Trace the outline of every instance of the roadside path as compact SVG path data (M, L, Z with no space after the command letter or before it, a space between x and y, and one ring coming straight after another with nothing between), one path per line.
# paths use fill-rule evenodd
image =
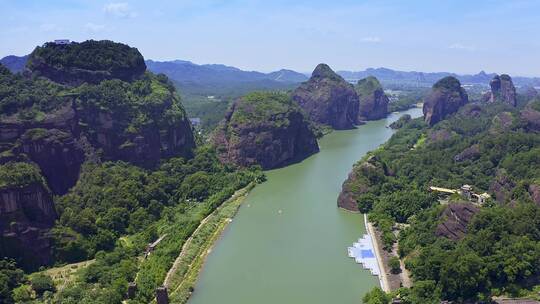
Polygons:
M379 242L373 226L368 220L366 214L364 214L364 219L367 230L373 242L375 253L376 259L379 266L380 274L380 278L381 289L386 292L390 292L390 285L386 273L386 269L382 258L382 254L380 250Z

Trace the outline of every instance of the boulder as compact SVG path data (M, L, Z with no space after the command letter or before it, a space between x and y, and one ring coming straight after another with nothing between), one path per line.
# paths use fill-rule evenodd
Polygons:
M236 100L213 135L212 140L217 149L220 158L223 162L235 164L244 167L259 165L264 169L271 169L299 161L319 151L316 138L300 108L286 93L254 92Z
M460 107L468 103L468 96L464 89L461 86L460 82L454 77L448 76L435 83L429 95L425 99L423 108L424 118L427 124L431 126L444 119L449 115L458 111Z
M358 122L359 103L358 96L352 85L345 81L342 77L338 75L326 64L319 64L313 72L311 77L308 81L301 84L292 94L292 99L300 105L311 120L319 124L328 125L335 129L352 129Z

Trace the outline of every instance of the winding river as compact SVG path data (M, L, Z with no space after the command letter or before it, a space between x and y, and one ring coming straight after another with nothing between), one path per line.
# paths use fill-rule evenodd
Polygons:
M222 237L215 245L207 260L189 303L194 304L305 304L323 304L334 303L347 304L360 303L362 295L378 284L378 280L347 256L347 247L366 232L361 215L348 213L336 207L336 200L342 184L353 165L367 152L374 149L389 139L393 132L386 126L406 112L417 118L421 113L421 109L416 108L397 114L391 114L388 118L367 123L354 130L336 131L319 140L321 151L300 163L267 172L268 180L254 189L249 195L233 221L227 228Z

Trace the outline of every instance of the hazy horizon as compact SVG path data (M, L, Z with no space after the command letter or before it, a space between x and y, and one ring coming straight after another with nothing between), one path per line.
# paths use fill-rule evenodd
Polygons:
M397 1L359 1L345 0L328 3L324 1L283 1L239 0L231 1L213 0L155 1L151 3L140 1L77 1L55 0L44 3L40 1L18 1L0 0L0 8L6 16L0 20L3 30L0 34L0 56L29 54L35 46L51 40L64 38L79 41L90 39L107 39L128 44L138 48L146 59L162 61L179 59L201 64L223 64L251 71L269 72L285 68L309 74L318 63L325 62L335 70L355 71L380 67L403 71L436 72L451 72L459 74L476 74L483 70L489 73L505 73L515 76L540 76L540 61L535 59L540 50L540 42L534 38L540 25L536 12L540 9L540 1L522 0L512 1L488 0L471 3L463 0L451 1L417 1L404 3Z

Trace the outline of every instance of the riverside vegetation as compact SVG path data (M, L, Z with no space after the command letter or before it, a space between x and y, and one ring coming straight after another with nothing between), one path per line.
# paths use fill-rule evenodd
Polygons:
M540 287L540 216L539 176L540 161L538 147L540 140L537 123L540 100L535 99L517 107L501 102L467 104L431 127L421 119L404 119L395 128L401 128L387 143L371 153L356 164L351 175L344 185L344 191L349 191L356 202L360 211L369 214L369 218L382 233L382 240L387 250L391 250L393 244L398 241L399 257L404 260L414 282L412 288L401 288L388 295L377 287L363 298L365 303L389 303L393 297L400 297L403 303L439 303L442 299L459 302L476 301L487 301L496 296L537 298ZM449 206L440 203L436 194L428 192L429 185L458 189L463 184L473 185L478 193L486 191L493 195L493 199L484 204L465 227L467 232L458 238L450 238L440 233L440 226L449 219L444 215ZM460 196L450 196L450 204L466 204ZM406 224L396 239L394 231L400 224Z

